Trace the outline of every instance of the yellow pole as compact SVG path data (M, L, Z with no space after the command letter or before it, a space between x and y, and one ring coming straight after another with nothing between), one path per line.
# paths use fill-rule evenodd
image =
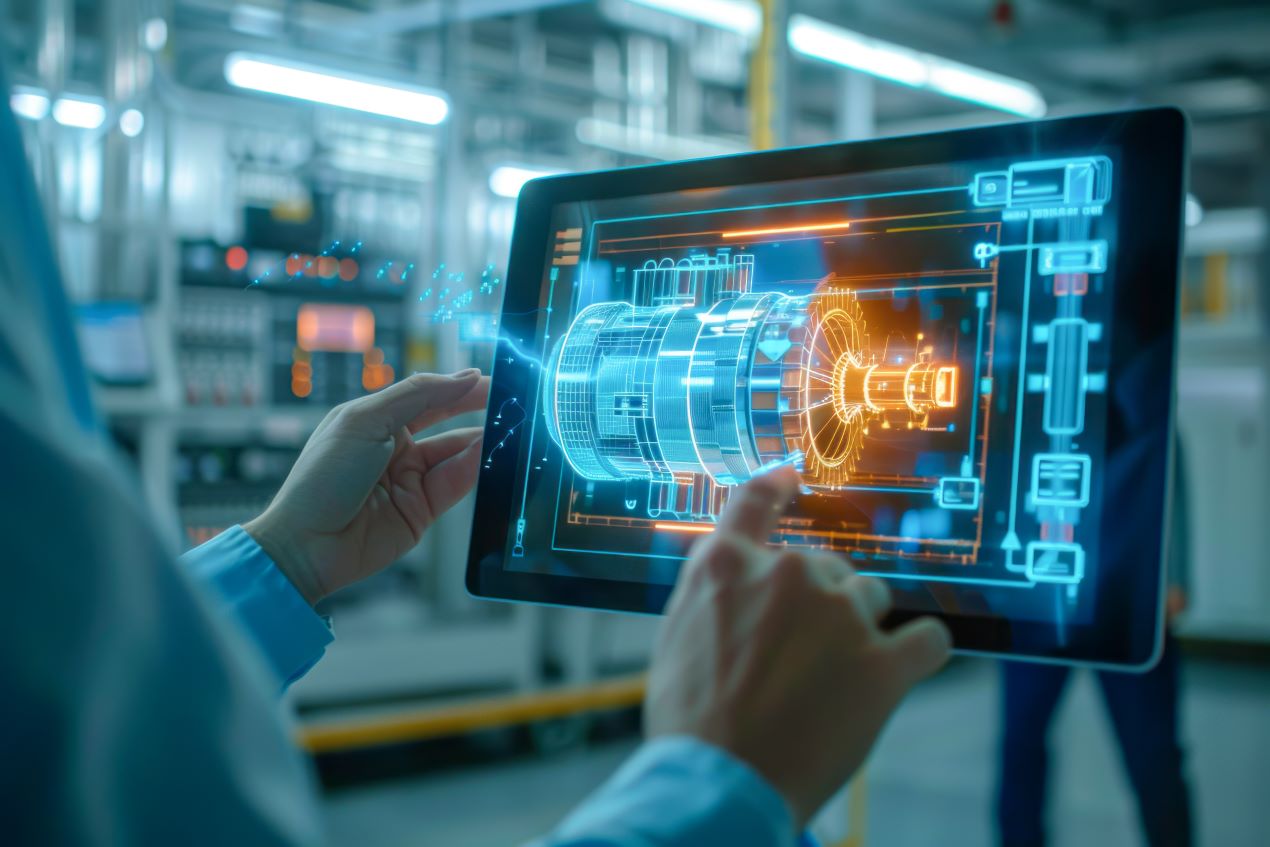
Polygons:
M775 146L774 135L775 104L777 77L776 57L775 53L777 46L777 0L760 0L762 23L760 34L750 59L749 93L751 128L751 143L754 149L769 149Z

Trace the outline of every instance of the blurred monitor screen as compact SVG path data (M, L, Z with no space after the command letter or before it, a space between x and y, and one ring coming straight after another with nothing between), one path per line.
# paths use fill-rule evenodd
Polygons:
M91 374L102 383L125 385L146 383L152 378L152 360L145 333L141 305L133 303L96 303L79 306L77 310L78 333L83 356Z

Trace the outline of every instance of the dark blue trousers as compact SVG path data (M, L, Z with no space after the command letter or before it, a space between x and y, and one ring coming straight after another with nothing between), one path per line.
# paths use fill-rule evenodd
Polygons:
M1177 643L1168 636L1160 663L1144 675L1098 671L1097 677L1137 801L1139 815L1148 843L1154 847L1192 844L1190 797L1183 773L1183 755L1178 740L1179 661ZM1003 730L996 811L1001 844L1007 847L1045 844L1044 810L1048 769L1048 727L1069 676L1068 667L1008 662L1002 664Z

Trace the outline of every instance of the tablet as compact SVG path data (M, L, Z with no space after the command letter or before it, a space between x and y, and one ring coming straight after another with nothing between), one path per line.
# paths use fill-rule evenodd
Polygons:
M1170 498L1177 275L1185 180L1186 120L1176 109L1152 109L534 179L520 193L494 370L466 582L477 597L660 613L694 542L711 533L731 490L756 475L788 463L801 472L802 486L770 543L836 551L859 571L887 580L897 603L888 625L929 613L948 622L957 650L1130 668L1150 666L1160 649L1163 599L1162 561Z

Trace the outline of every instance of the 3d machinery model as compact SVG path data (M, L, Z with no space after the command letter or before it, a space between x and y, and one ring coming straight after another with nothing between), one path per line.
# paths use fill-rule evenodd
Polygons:
M688 482L688 476L705 474L715 486L732 487L777 464L796 463L809 487L831 490L849 481L871 426L924 429L933 411L958 406L958 367L934 360L933 348L920 342L871 344L869 328L855 295L827 280L804 297L752 291L754 257L722 250L716 255L648 263L634 271L634 302L599 302L582 309L554 348L543 381L543 408L549 433L579 476L594 481Z

